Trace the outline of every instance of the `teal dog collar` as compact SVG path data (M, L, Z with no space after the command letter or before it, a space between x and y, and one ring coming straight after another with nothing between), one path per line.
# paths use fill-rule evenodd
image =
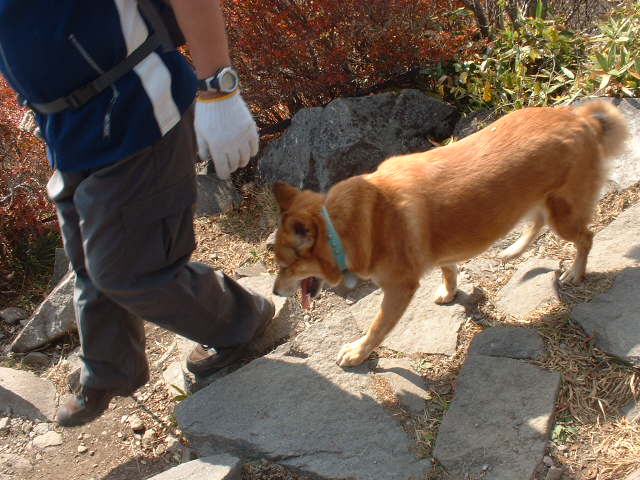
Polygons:
M354 288L357 282L357 277L348 269L346 261L346 255L340 238L332 222L328 212L324 205L321 210L321 213L326 223L328 240L335 260L343 275L345 285L350 289Z

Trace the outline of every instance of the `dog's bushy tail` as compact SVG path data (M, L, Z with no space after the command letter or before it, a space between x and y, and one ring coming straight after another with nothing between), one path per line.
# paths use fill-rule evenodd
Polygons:
M615 106L608 102L600 100L596 100L587 102L580 106L575 108L575 113L583 117L591 124L598 137L603 149L604 156L608 158L621 152L625 144L628 134L627 122L621 112Z

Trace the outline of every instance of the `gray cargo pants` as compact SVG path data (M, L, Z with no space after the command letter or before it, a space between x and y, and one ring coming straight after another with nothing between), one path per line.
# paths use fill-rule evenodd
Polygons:
M83 365L80 383L93 388L130 392L139 386L139 379L147 369L144 328L141 320L145 320L200 343L218 347L227 347L249 342L259 326L259 318L254 295L225 275L203 264L188 261L195 247L193 224L193 206L196 196L194 159L196 155L191 109L176 126L154 145L134 155L102 168L79 172L55 172L47 185L49 196L56 206L65 249L76 274L75 311L79 330Z

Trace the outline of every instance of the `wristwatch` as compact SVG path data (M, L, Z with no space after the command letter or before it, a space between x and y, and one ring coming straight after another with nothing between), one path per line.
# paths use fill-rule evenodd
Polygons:
M207 91L221 93L230 93L236 90L239 85L239 77L237 72L231 65L220 69L212 76L207 78L198 80L198 91Z

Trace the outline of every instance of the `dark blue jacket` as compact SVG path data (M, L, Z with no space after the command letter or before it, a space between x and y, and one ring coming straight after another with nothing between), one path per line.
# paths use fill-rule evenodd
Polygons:
M151 28L139 12L137 0L0 0L0 70L12 87L32 103L46 103L68 94L91 81L121 61L147 38ZM130 72L81 108L48 115L36 115L48 147L48 154L51 164L62 171L79 171L108 164L137 152L152 144L173 127L195 98L196 81L193 69L178 51L164 52L158 48Z

